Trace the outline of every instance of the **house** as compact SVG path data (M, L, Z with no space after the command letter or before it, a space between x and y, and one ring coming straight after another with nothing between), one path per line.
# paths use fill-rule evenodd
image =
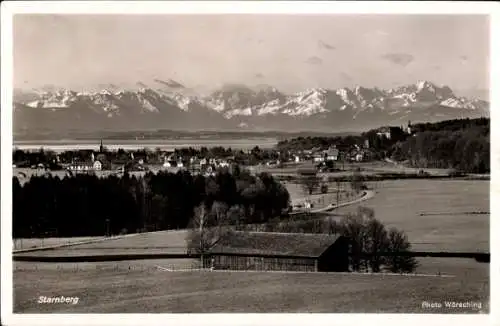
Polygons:
M296 163L300 163L301 159L300 160L300 156L296 155L294 157L294 162Z
M192 169L190 170L194 172L198 172L202 171L203 168L201 164L200 166L200 164L195 162L190 168Z
M324 162L325 158L325 155L322 153L315 153L317 154L313 154L313 162L317 163L318 162Z
M295 234L264 232L231 232L221 238L217 245L204 257L204 266L222 270L259 270L270 271L274 270L289 271L332 272L348 272L348 264L349 240L341 235L317 234Z
M67 168L68 170L76 172L85 172L102 171L103 167L103 165L101 161L97 160L93 161L91 161L77 162L71 163Z
M172 167L173 164L171 160L168 160L172 157L168 156L164 156L164 160L163 167L166 168Z
M94 162L86 161L82 162L76 162L72 163L68 166L68 170L75 172L90 172L94 170Z
M93 162L93 170L97 171L101 171L103 166L101 161L97 160Z
M101 164L101 170L108 169L110 168L110 163L107 159L106 155L102 153L101 153L96 156L95 160L92 161L97 162L98 160Z
M216 167L215 165L207 164L208 165L204 165L200 172L201 172L206 176L214 176L216 172Z
M358 152L355 156L355 161L359 162L363 161L364 157L364 152L360 151L362 152Z
M339 154L339 150L337 148L333 147L334 148L331 148L327 151L325 152L326 160L329 161L337 161L338 159Z

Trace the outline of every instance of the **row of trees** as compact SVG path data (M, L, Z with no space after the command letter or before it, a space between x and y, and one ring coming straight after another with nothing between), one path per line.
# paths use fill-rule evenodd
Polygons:
M350 263L352 271L367 271L378 272L385 270L396 273L401 272L412 272L418 267L418 263L414 257L393 255L382 255L385 253L396 253L407 252L411 250L411 246L405 233L395 228L387 230L383 223L376 219L373 210L365 207L360 207L357 213L346 217L341 224L341 234L351 239L351 248Z
M456 131L470 129L480 128L480 129L484 128L489 131L490 127L490 118L482 118L470 119L468 118L464 119L460 119L448 120L432 123L418 123L413 125L412 128L414 132L437 131Z
M22 186L16 176L13 180L13 237L72 236L94 236L106 234L108 227L111 234L149 230L158 230L186 228L193 215L194 208L202 204L209 210L214 206L240 207L239 223L262 223L284 212L290 206L290 197L286 188L267 174L252 176L247 172L237 169L232 173L221 169L214 177L194 176L184 170L174 174L163 172L156 174L148 173L143 177L130 176L126 173L121 177L112 176L104 178L88 175L59 178L50 176L33 177Z
M403 161L407 160L408 164L414 167L429 168L451 168L470 173L486 173L490 171L490 137L489 130L485 127L476 126L465 130L447 131L427 131L420 133L404 142L394 145L391 155L396 160Z
M405 256L390 255L390 253L402 253L411 251L411 245L406 235L403 231L393 228L387 229L382 222L375 218L374 212L371 208L360 207L358 211L354 214L349 214L338 221L329 216L325 218L290 221L286 220L275 223L269 223L265 225L264 230L268 232L318 233L335 234L344 236L350 239L350 269L353 271L368 271L375 272L388 271L396 273L404 272L405 273L413 272L418 266L417 260L413 257Z
M328 193L329 188L328 186L329 180L320 178L316 170L312 169L308 169L306 170L299 170L297 180L301 187L303 192L306 197L311 195L319 191L320 193L324 194ZM359 169L354 170L350 176L346 177L346 181L347 181L351 189L354 194L358 194L362 191L367 189L367 185L365 184L363 175L361 173L360 167ZM334 182L336 182L337 187L337 192L340 191L341 186L343 183L338 179Z

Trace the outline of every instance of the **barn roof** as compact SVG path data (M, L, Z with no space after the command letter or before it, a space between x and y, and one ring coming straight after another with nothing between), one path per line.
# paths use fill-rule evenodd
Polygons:
M212 249L212 253L253 254L300 256L307 257L318 257L332 245L336 242L339 236L324 234L308 234L286 233L264 232L233 232L221 239L218 245Z

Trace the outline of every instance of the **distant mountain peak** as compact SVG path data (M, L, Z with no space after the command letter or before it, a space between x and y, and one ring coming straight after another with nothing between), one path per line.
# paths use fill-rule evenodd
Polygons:
M377 124L386 124L394 120L397 124L408 120L419 121L475 115L489 115L489 103L484 101L455 96L449 86L439 86L429 81L420 81L388 90L357 85L352 89L346 87L335 89L316 87L292 94L285 94L270 85L261 85L250 87L240 84L226 84L205 96L196 95L195 90L176 88L178 83L169 79L160 83L164 86L171 85L175 87L159 87L154 89L141 82L136 84L140 89L119 90L109 84L100 90L75 92L69 89L58 89L42 92L24 92L17 89L14 94L16 114L22 116L14 121L24 128L48 125L52 128L69 127L76 123L88 126L99 125L101 118L113 126L122 124L126 128L138 128L134 125L176 128L186 125L232 127L238 130L242 127L279 129L300 128L304 129L331 128ZM31 118L35 110L37 115Z
M420 90L425 89L423 88L428 88L432 89L436 87L436 85L429 81L424 80L420 80L415 84L417 85L417 89Z
M180 83L176 81L171 79L163 80L158 79L154 79L155 82L168 87L170 88L179 89L183 89L186 87Z
M148 88L148 86L142 82L140 81L136 83L137 86L144 89Z

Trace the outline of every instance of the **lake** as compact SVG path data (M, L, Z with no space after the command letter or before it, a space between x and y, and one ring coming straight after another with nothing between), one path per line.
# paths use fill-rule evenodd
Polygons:
M258 146L261 148L273 148L277 143L277 139L273 138L229 139L170 139L164 140L160 139L142 140L103 140L103 145L109 150L117 150L121 148L125 150L134 150L146 148L153 150L159 148L163 151L172 151L179 148L185 148L189 147L198 148L205 147L209 148L219 146L235 149L248 150ZM34 140L30 141L14 141L13 147L22 150L38 150L42 147L47 150L51 150L55 152L61 152L69 150L79 150L88 149L99 150L100 140L91 141L87 140L58 140L54 141L48 140L40 141Z

